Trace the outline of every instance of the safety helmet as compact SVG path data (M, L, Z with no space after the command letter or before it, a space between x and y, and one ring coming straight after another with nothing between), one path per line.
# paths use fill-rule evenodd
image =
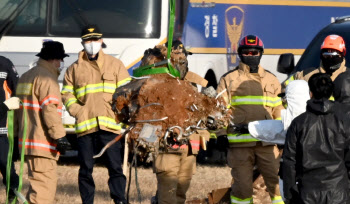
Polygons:
M328 36L327 36L321 46L321 50L324 49L333 49L338 51L342 53L344 57L346 53L346 49L344 40L341 36L337 35L330 35Z
M243 37L240 42L238 48L238 53L240 53L242 49L259 49L263 54L264 46L262 40L258 37L254 35L248 35L244 37Z

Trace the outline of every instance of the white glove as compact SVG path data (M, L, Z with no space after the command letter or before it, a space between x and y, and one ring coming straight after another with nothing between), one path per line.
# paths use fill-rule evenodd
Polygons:
M4 102L4 103L10 110L19 109L20 105L20 99L17 97L12 97L10 98L5 101Z

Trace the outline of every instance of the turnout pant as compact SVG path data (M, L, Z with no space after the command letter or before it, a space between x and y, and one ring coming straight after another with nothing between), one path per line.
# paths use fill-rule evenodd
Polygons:
M280 195L278 174L280 158L278 149L275 145L267 146L263 146L258 143L258 145L253 147L233 147L229 148L228 153L228 164L231 169L231 174L233 178L233 183L231 187L231 204L235 203L246 204L253 203L253 186L252 188L253 180L253 171L254 165L257 165L258 169L263 177L268 191L272 201L275 204L282 204L284 203Z
M100 131L85 135L78 138L78 155L80 166L78 179L80 195L83 203L86 204L90 204L94 203L95 184L92 175L95 159L92 157L99 152L107 143L114 139L118 135L106 131L100 130ZM109 147L103 155L104 160L103 160L108 170L109 178L108 183L110 191L110 195L115 203L121 202L126 203L125 196L126 177L123 173L122 168L122 160L121 155L122 147L120 141Z
M188 148L186 148L186 151L180 154L166 153L160 153L155 160L155 164L154 169L156 174L157 180L157 190L158 204L181 204L185 203L186 197L186 193L190 185L191 180L193 175L195 171L196 159L195 155L188 154Z
M30 185L27 195L27 199L29 203L46 204L50 204L54 203L55 196L57 184L57 162L56 160L43 157L27 155L25 156L28 167L28 177Z
M0 136L0 169L3 179L3 183L6 187L7 180L6 182L6 175L7 159L9 147L9 144L7 136ZM11 171L10 176L11 174L10 181L10 189L12 189L18 188L19 180L19 178L15 171L14 162L12 161L11 167ZM10 190L10 196L14 196L14 195L13 191Z

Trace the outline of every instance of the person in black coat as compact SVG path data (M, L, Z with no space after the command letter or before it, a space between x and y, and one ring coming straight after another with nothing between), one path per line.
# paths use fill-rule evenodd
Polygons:
M350 203L349 188L349 179L348 172L350 168L349 151L350 140L348 128L350 127L348 120L344 120L344 114L338 114L335 110L335 103L327 99L333 94L334 85L329 75L319 73L312 76L309 80L310 94L311 98L307 103L307 110L292 121L287 133L283 154L283 179L284 183L283 187L286 200L285 203L289 204L293 203L298 204L341 204Z

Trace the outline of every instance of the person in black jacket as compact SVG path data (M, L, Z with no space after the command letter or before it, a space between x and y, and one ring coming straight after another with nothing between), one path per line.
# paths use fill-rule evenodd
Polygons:
M349 149L350 139L347 128L350 127L348 120L341 120L344 117L335 112L335 103L327 99L333 94L334 85L329 75L319 73L313 75L309 80L310 94L311 98L307 103L307 110L292 121L287 133L283 154L283 167L284 194L286 199L285 203L308 204L341 204L350 203L349 198L349 178L348 174L349 166Z
M8 59L0 55L0 110L0 154L0 171L3 177L3 182L6 186L6 172L7 158L9 146L7 135L7 109L15 109L19 107L19 99L15 98L7 99L10 97L15 95L15 91L18 80L18 75L16 70L12 62ZM10 182L10 188L13 189L18 187L18 176L15 171L13 162L12 164ZM10 196L14 198L14 194L12 190L10 190ZM8 101L4 100L8 99Z

